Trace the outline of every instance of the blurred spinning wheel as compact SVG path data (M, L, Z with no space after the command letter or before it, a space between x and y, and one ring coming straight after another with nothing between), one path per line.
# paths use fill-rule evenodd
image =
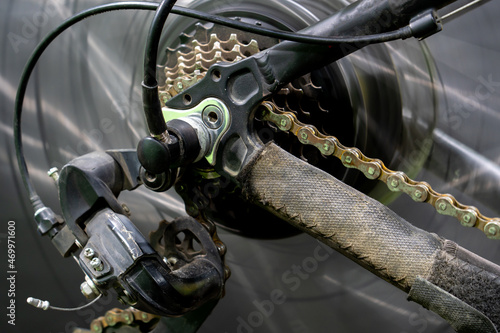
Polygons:
M423 42L404 41L368 48L340 61L321 73L313 74L312 82L330 99L319 96L319 104L335 121L328 130L346 144L359 147L370 156L384 159L391 167L412 173L441 192L451 192L459 201L476 206L488 216L500 215L496 201L500 196L499 148L500 70L498 63L500 48L499 3L491 1L478 9L446 24L443 32ZM451 330L441 319L406 301L402 293L335 253L331 253L305 235L275 240L255 240L220 231L220 236L229 249L226 259L232 271L224 297L199 332L364 332L376 327L388 332L446 332ZM25 108L24 125L26 153L37 187L50 206L57 207L54 188L44 171L95 149L134 147L145 131L140 105L141 60L145 34L151 15L144 13L113 13L81 24L57 41L42 60L32 81ZM14 93L23 65L38 40L66 16L103 1L59 3L52 2L4 1L1 5L3 46L0 57L2 121L2 139L6 148L2 156L2 188L14 190L1 192L2 220L17 220L18 263L23 275L18 276L18 318L20 331L66 332L71 323L87 328L91 317L112 308L111 301L63 318L59 313L38 312L25 308L21 300L35 294L56 304L77 305L83 301L78 291L81 275L77 268L60 259L49 243L39 237L34 230L26 204L13 153L11 128ZM242 2L194 1L189 6L266 25L296 30L345 5L346 1L331 2L249 1ZM461 227L457 222L400 196L390 204L392 209L416 225L444 236L497 263L500 259L495 242L485 240L481 233ZM183 214L183 202L171 192L160 196L142 190L121 197L131 210L133 219L145 234L157 228L157 221ZM392 200L381 188L338 166L331 172L387 203ZM190 30L195 22L181 17L170 22L169 33L162 45L173 47L182 33ZM324 163L308 151L294 149L296 153L315 163ZM276 291L282 291L283 298L275 299Z

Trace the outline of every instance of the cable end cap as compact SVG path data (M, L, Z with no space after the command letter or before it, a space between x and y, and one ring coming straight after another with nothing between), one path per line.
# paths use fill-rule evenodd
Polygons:
M48 301L42 301L42 300L31 297L28 297L27 299L27 303L37 308L44 309L42 310L46 310L49 308L50 304Z

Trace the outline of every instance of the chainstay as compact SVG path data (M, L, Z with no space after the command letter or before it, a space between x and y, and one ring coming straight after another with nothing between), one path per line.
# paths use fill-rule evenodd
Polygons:
M381 160L367 157L357 148L344 147L336 137L322 134L314 126L305 124L299 121L294 113L285 111L270 102L264 102L260 110L259 119L273 123L282 131L290 132L297 137L301 144L315 146L324 156L334 156L340 160L345 167L359 170L369 179L377 179L385 183L392 192L404 192L417 202L425 202L433 206L439 214L455 217L464 226L477 228L484 232L489 239L500 239L500 219L487 217L481 214L476 207L460 204L452 195L437 193L427 182L411 180L404 172L389 170Z

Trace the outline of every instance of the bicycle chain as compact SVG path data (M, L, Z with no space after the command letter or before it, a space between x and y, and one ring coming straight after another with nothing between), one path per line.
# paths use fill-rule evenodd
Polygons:
M404 192L417 202L426 202L433 206L438 213L455 217L464 226L477 228L483 231L489 239L500 239L500 218L489 218L481 214L476 207L460 204L452 195L437 193L427 182L411 180L405 173L388 169L381 160L367 157L358 149L343 146L336 137L322 134L314 126L305 124L299 121L294 113L285 111L270 102L263 102L259 118L274 124L282 131L289 132L296 136L302 144L315 146L324 156L334 156L339 159L345 167L359 170L369 179L377 179L385 183L392 192Z
M127 309L123 309L115 308L106 312L105 315L97 318L92 321L90 327L90 332L95 333L105 333L108 327L117 327L120 325L124 325L137 328L138 332L148 332L153 329L159 320L160 316L144 312L130 307Z

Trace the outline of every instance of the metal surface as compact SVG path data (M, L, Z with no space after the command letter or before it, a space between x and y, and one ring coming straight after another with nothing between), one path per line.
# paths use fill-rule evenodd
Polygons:
M259 117L263 120L273 122L281 131L288 131L298 137L301 144L315 146L324 156L334 156L340 160L346 168L353 168L363 173L367 179L379 180L385 183L391 191L405 193L417 202L425 202L431 204L438 213L454 217L459 220L462 225L468 227L475 227L484 232L487 237L493 239L500 239L500 219L484 217L474 206L466 206L460 203L452 195L437 193L427 182L416 182L400 171L389 170L381 160L367 157L358 149L345 147L333 136L328 136L318 131L316 127L301 123L293 113L281 110L271 103L264 103Z
M334 326L336 332L366 332L376 327L389 333L416 332L452 332L444 321L406 300L405 295L338 255L329 252L305 235L274 241L252 240L220 231L219 235L228 248L226 260L232 271L224 297L201 328L200 332L242 332L325 332ZM29 87L24 117L25 149L31 173L40 194L51 207L57 207L55 188L46 171L55 166L60 167L73 158L95 150L135 147L139 139L146 134L141 108L140 82L145 30L152 16L148 14L121 12L93 18L72 29L53 45L43 58ZM432 151L423 157L420 148L428 146L424 136L412 141L401 165L425 165L415 178L427 181L440 192L450 192L461 202L476 206L488 216L497 216L500 193L498 110L500 106L499 23L500 2L491 1L481 7L445 24L444 31L427 39L426 43L438 70L441 84L437 89L438 113L430 115L436 119L436 129L432 131ZM18 174L13 152L11 122L15 91L23 65L39 39L70 14L103 1L10 1L0 2L2 47L0 55L0 106L2 151L0 167L2 191L0 197L2 212L0 236L0 260L6 264L6 221L16 221L17 264L16 295L16 330L22 332L71 332L72 326L88 327L91 321L115 305L108 296L88 309L65 314L28 308L23 301L29 296L50 299L51 303L69 307L86 302L79 291L82 276L75 264L61 258L50 242L37 234ZM500 262L500 254L494 244L454 223L446 223L446 218L416 204L408 198L400 197L390 205L399 214L420 227L447 237L495 262ZM156 229L159 221L183 214L183 204L173 193L158 194L140 190L136 193L123 193L119 200L127 203L134 219L144 234ZM370 57L363 60L355 53L352 57L366 64L362 71L364 89L383 92L384 83L377 80L370 70L376 68L388 77L396 74ZM280 9L300 18L302 23L314 21L320 9L302 9L295 3L261 0L260 5L269 11ZM421 131L419 118L434 103L420 97L414 104L404 105L403 116L410 130ZM391 61L407 63L410 70L402 75L411 81L419 82L419 67L412 67L411 48ZM316 255L325 258L313 272L297 274L297 268L314 259ZM359 125L358 133L365 143L376 134ZM0 323L2 331L13 331L4 318ZM251 8L256 2L245 2L237 6ZM284 292L286 300L276 297L276 289ZM8 289L4 279L0 284L2 292ZM398 97L388 92L384 98ZM337 6L345 5L346 1L338 1ZM201 8L209 6L199 1ZM414 90L402 94L414 94Z

